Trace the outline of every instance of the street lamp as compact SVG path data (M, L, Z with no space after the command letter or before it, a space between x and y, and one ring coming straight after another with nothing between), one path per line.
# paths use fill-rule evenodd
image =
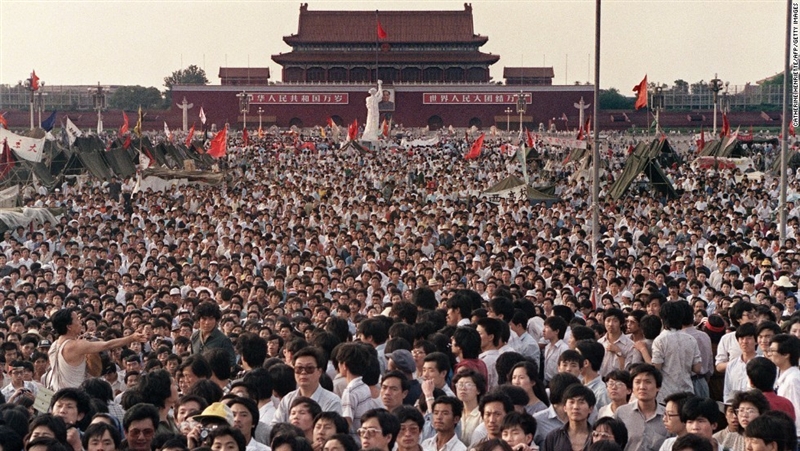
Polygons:
M655 114L656 129L655 131L658 135L660 128L659 114L662 109L663 111L664 103L664 99L663 88L657 83L653 91L652 98L652 108Z
M45 85L44 81L40 83L40 88L37 92L37 98L38 120L39 128L43 127L42 126L42 114L44 107L44 98L48 94L43 92L43 90Z
M34 85L33 72L30 77L25 80L24 86L26 90L30 91L30 103L29 101L30 109L30 127L32 131L34 128L34 106L36 91L40 89L44 86L44 82L38 82L38 87Z
M520 150L525 148L523 144L524 140L523 133L523 115L526 109L526 101L524 92L520 90L520 92L517 96L516 103L516 107L518 114L519 112L520 120L519 128ZM527 171L527 151L522 153L521 161L525 185L527 186L529 181Z
M240 111L243 115L243 128L247 129L246 128L246 115L249 111L251 95L247 94L245 90L240 93L236 95L239 97Z
M507 117L507 133L510 133L510 114L514 111L509 107L507 107L504 112L506 113Z
M523 115L526 110L526 102L525 95L521 90L517 97L516 106L517 112L520 117L520 124L519 122L520 130L520 136L522 135L523 129Z
M102 112L106 107L106 92L108 89L108 87L102 87L98 81L97 87L89 88L88 90L92 95L94 104L94 108L97 112L97 133L98 135L103 132Z
M264 111L260 106L257 111L257 112L259 116L259 130L261 130L262 126L262 115Z
M719 92L723 90L723 81L718 78L715 72L715 77L710 81L710 85L709 89L713 92L713 104L714 108L713 119L713 135L716 136L717 124L717 119L718 97ZM724 85L726 86L729 84L725 81Z

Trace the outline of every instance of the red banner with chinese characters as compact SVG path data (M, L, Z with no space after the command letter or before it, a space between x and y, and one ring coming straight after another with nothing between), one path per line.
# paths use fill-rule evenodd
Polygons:
M423 104L515 104L519 93L423 93ZM531 103L531 93L524 93L526 104Z
M331 104L349 104L349 93L312 93L290 92L284 93L253 93L251 99L250 104L277 104L296 105Z

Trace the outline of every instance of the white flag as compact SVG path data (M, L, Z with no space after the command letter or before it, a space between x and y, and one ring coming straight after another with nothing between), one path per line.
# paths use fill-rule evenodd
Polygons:
M81 137L84 133L67 117L65 128L68 136L70 145L74 144L77 137Z
M166 136L170 141L171 139L171 133L166 122L164 122L164 129Z
M199 117L200 119L202 124L205 124L206 122L206 116L204 112L203 108L202 106L199 113Z
M5 129L0 129L0 141L6 139L10 148L14 151L17 156L26 160L34 162L41 162L42 158L43 149L45 138L37 139L17 135Z

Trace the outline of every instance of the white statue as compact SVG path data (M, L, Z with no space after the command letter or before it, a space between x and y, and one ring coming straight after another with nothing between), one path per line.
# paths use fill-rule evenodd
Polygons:
M362 138L363 141L375 142L379 140L379 135L381 134L379 120L379 106L382 96L382 81L378 79L378 88L369 88L369 95L366 99L367 117Z

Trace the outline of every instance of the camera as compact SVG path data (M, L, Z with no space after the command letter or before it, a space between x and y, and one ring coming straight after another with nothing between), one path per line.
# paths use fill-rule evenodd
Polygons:
M200 430L200 436L202 440L206 440L208 437L211 431L211 429L206 427L202 427Z

